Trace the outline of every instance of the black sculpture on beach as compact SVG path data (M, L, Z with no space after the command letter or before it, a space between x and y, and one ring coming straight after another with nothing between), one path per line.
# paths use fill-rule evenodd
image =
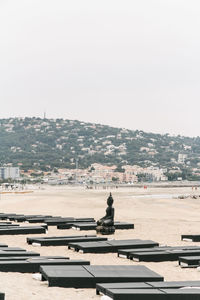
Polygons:
M97 233L106 234L104 235L110 234L114 234L115 230L114 223L114 209L112 206L114 201L112 197L112 196L111 192L107 200L107 204L108 206L106 210L106 215L99 220L97 221L97 225L96 229Z

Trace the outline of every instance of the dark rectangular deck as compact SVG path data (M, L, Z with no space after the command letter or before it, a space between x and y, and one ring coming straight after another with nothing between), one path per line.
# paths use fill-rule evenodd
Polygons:
M160 245L156 242L149 240L131 239L129 240L112 240L96 242L87 242L73 243L69 243L68 247L69 249L73 249L76 251L81 251L85 253L103 253L116 252L120 249L125 249L130 248L132 249L152 247L158 246Z
M69 224L75 223L79 223L86 222L90 223L91 222L93 223L95 221L94 218L77 218L71 217L63 218L65 217L56 218L52 217L54 218L45 219L44 222L49 226L56 226L62 224L66 224L71 223Z
M18 215L9 217L9 220L19 222L24 222L29 218L31 218L40 216L42 215L25 215L21 214L23 215Z
M165 289L177 289L185 287L200 287L200 281L165 281L161 282L146 282L154 288Z
M136 250L134 254L133 251L129 256L131 260L138 261L155 262L170 261L174 261L178 260L180 256L189 256L200 255L200 249L198 250L177 250L159 251L145 252L138 252L137 254Z
M130 255L130 254L138 252L161 252L165 251L182 250L200 250L200 247L196 246L191 246L187 245L189 246L174 246L176 247L170 246L164 246L149 248L134 249L119 249L118 252L118 257L127 258L131 258Z
M106 295L107 288L108 289L156 289L179 289L185 287L196 287L200 288L200 281L164 281L160 282L136 282L138 283L133 282L113 283L105 283L97 284L96 287L96 293L99 294L101 293Z
M23 226L21 226L17 227L3 228L3 230L0 226L0 235L10 235L31 234L46 233L46 231L45 227L41 226L32 226L27 227Z
M128 281L133 282L156 281L163 281L163 277L144 266L98 266L91 266L44 266L40 267L40 271L43 279L48 281L49 286L55 286L73 288L94 288L97 283L116 282L126 282Z
M168 250L172 247L168 246L163 246L161 247L156 247L146 248L142 248L135 250L137 249L119 249L118 252L118 257L125 258L129 259L131 257L129 257L132 252L134 253L135 252L146 252L157 251L155 252L160 251Z
M10 260L0 261L0 272L13 272L30 273L34 273L39 272L40 266L50 266L57 265L55 266L74 265L90 265L90 262L85 260L78 260L62 259L54 258L56 259L50 258L43 258L39 257L34 259L18 260Z
M5 251L10 251L8 252L12 251L16 251L14 252L19 251L24 251L24 252L27 250L19 247L0 247L0 250Z
M92 223L73 223L72 228L78 230L96 230L97 224L98 223L94 222ZM134 229L134 224L125 222L114 222L115 229ZM58 229L65 229L61 226L59 226Z
M100 237L94 236L95 237L85 236L80 237L82 236L77 237L75 236L73 237L62 237L48 238L48 239L40 237L42 238L33 239L35 238L32 238L31 240L31 244L36 244L40 246L66 246L70 243L75 242L80 242L99 241L105 241L108 239L104 237ZM29 240L29 245L30 243L30 238Z
M96 237L96 235L73 235L69 236L47 236L29 237L27 238L27 242L28 244L32 244L33 242L37 242L37 240L42 238L42 239L46 240L51 239L57 239L64 238L62 239L68 238L72 238L87 237Z
M0 227L1 229L15 227L19 227L19 224L0 224Z
M0 215L0 219L2 220L6 220L13 216L16 216L18 214L10 213L3 213L1 214Z
M27 218L26 221L30 223L41 223L45 222L45 219L50 218L52 218L52 216L50 215L46 216L42 216Z
M71 229L73 225L73 222L69 223L66 223L57 225L57 229L62 230L67 229Z
M8 221L0 221L0 225L6 224L10 225L8 224L12 224L12 222Z
M107 288L108 289L144 289L149 288L147 289L152 289L152 286L145 282L122 282L118 283L100 283L96 284L96 294L100 295L99 294L101 293L106 295Z
M0 262L5 261L13 261L26 260L33 259L31 260L37 259L35 260L44 259L69 259L69 257L61 256L33 256L29 257L31 256L26 256L26 254L25 252L24 256L11 256L7 257L7 256L0 257Z
M190 268L194 268L199 267L200 261L200 255L198 256L179 257L179 265L183 268L187 267Z
M0 250L0 257L12 257L23 256L21 257L28 256L40 256L40 254L32 251L6 251Z
M157 289L108 289L107 292L107 296L114 300L164 300L168 299L169 300L199 300L200 298L200 290L198 289L161 289L163 290Z
M181 240L184 240L196 242L200 242L200 234L196 234L192 235L188 234L190 235L183 235L181 236Z

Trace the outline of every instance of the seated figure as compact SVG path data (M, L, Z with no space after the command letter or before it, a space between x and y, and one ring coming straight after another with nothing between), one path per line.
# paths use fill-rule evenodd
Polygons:
M113 201L113 199L111 193L110 194L107 200L107 204L108 206L106 210L106 215L99 220L97 222L97 229L96 227L97 232L104 234L113 234L115 232L114 221L114 208L112 207Z

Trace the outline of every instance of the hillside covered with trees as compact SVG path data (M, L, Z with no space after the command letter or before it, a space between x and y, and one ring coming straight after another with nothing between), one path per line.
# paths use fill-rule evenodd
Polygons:
M0 161L1 165L12 163L15 166L19 165L22 170L33 169L44 171L55 170L58 168L74 168L78 165L79 168L87 168L93 163L98 163L110 165L116 164L119 171L123 165L138 165L144 167L154 166L155 167L170 169L177 166L186 174L190 174L190 170L200 166L200 137L195 138L148 133L137 130L136 131L96 124L82 122L75 120L28 118L12 118L8 119L0 119ZM180 158L181 154L184 158L182 162Z

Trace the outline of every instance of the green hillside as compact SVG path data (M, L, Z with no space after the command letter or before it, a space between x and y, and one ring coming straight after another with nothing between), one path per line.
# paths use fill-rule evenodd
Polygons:
M163 135L143 132L138 130L134 131L97 124L86 123L75 120L27 118L0 119L0 159L1 165L9 163L16 165L20 164L20 168L25 170L30 169L38 169L43 171L47 171L56 168L75 168L77 160L79 168L85 168L96 162L110 165L115 164L119 167L126 164L134 165L135 164L145 167L152 166L169 169L178 165L181 169L190 170L193 168L198 168L198 163L200 163L200 137L193 138L178 136ZM178 162L178 154L186 154L187 156L183 164Z

